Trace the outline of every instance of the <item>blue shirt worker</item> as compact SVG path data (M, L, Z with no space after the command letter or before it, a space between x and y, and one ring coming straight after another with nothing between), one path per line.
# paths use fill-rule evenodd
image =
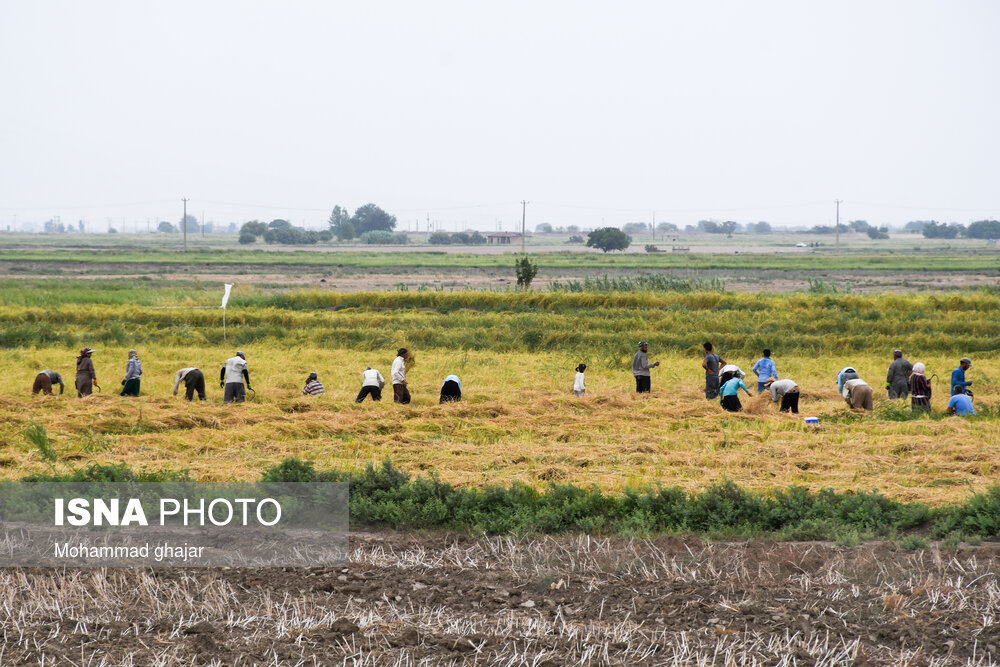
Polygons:
M967 394L955 394L950 399L947 408L948 414L956 414L959 416L975 416L972 400Z
M739 399L738 392L741 387L750 397L749 389L738 376L732 378L726 382L720 387L721 399L721 405L726 411L737 412L742 410L742 405Z
M762 358L755 363L751 370L758 376L757 387L758 395L764 392L765 384L769 379L778 380L775 362L770 358L771 350L764 349Z
M967 387L972 385L972 381L965 381L965 371L972 367L971 360L967 357L963 357L960 361L960 365L953 372L951 378L951 395L964 394Z
M837 376L837 380L838 394L843 392L844 383L850 380L860 378L855 368L851 366L847 366L840 371Z

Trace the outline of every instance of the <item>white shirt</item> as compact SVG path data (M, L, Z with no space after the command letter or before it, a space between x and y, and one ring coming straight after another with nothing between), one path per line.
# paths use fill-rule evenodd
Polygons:
M363 387L366 386L383 387L385 382L383 376L378 370L369 368L362 372L363 382Z
M584 379L585 381L585 376L584 372L577 372L575 376L575 380L573 390L576 391L585 391Z
M183 368L178 371L175 376L175 382L173 390L173 394L176 395L180 384L189 372L198 369L194 367L189 367L187 368Z
M772 398L772 401L777 402L779 398L797 386L797 383L790 379L783 379L772 382L769 387Z
M404 383L406 381L405 370L405 359L401 356L397 356L394 360L391 367L391 377L393 385Z
M225 383L244 383L242 372L247 368L247 362L242 358L238 356L234 356L225 362Z
M860 379L853 379L845 382L843 386L843 390L842 392L843 398L848 399L852 390L856 387L861 386L868 386L867 383Z
M727 364L721 368L719 372L720 376L728 372L735 372L740 379L744 379L746 377L744 372L737 366L733 364Z

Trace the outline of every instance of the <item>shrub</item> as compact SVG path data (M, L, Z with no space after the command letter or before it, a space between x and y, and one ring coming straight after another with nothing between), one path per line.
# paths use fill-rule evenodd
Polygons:
M361 242L366 244L381 245L396 245L405 244L409 241L406 232L392 232L384 230L375 230L363 233L359 238Z

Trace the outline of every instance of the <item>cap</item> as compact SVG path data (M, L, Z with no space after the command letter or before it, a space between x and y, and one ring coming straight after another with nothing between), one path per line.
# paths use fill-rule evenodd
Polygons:
M397 356L401 356L407 353L408 352L407 348L399 348L397 352Z
M967 357L963 357L962 359L961 357L960 363L967 363L971 365L971 359Z
M309 380L317 380L318 376L316 372L311 372L308 377Z
M243 351L237 351L236 354L236 356L238 356L244 359L245 361L245 355Z
M641 341L638 343L638 347L640 348L648 345L646 341Z

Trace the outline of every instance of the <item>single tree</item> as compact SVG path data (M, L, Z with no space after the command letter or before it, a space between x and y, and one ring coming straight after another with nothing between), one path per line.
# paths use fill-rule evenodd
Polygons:
M389 214L373 203L369 203L357 209L352 219L356 234L360 235L372 231L393 231L396 225L396 217Z
M532 281L537 274L538 270L537 264L530 261L528 257L525 256L520 259L515 261L515 273L517 281L517 286L528 290Z
M553 228L550 223L540 223L535 226L535 233L553 233Z
M239 243L245 245L252 244L256 242L257 236L251 233L245 232L241 232L238 239Z
M593 231L588 234L586 246L600 249L606 253L613 250L624 250L631 244L631 238L621 230L613 227L605 227Z
M433 245L443 245L452 243L452 236L446 232L438 231L429 235L428 242Z
M167 221L160 221L157 227L157 231L161 233L166 233L170 234L178 232L178 229L171 223Z

